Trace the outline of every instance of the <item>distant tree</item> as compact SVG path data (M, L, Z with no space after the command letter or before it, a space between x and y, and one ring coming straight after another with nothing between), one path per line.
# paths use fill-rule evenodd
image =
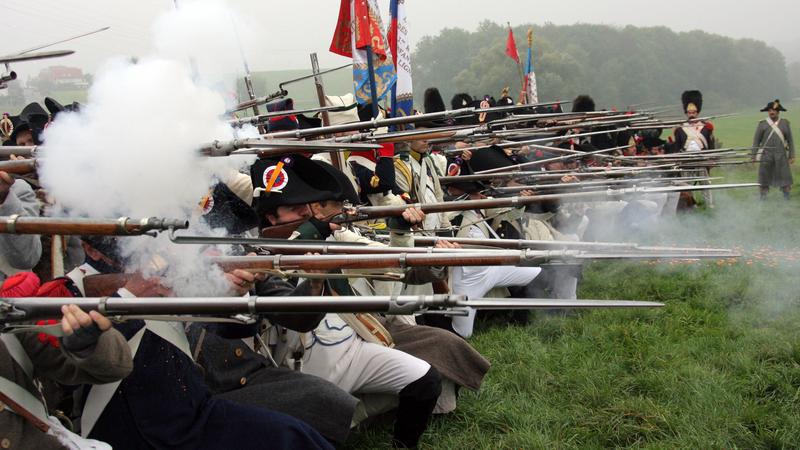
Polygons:
M790 85L793 90L793 96L800 96L800 61L797 61L790 64L787 68L787 73L789 80Z

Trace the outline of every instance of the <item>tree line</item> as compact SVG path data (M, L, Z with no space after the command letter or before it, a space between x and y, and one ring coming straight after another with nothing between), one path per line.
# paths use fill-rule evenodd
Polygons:
M540 100L569 100L580 94L591 94L600 106L621 108L644 103L655 105L680 104L681 91L698 88L704 93L706 109L719 110L760 104L775 98L789 98L792 94L784 56L776 49L760 41L749 39L734 39L701 31L675 32L665 27L616 27L588 24L564 25L521 25L513 28L523 68L527 53L526 31L532 26L534 31L533 58ZM447 103L454 93L465 92L477 97L488 94L498 98L502 89L508 85L515 100L520 90L520 74L515 62L505 54L507 30L505 26L486 21L474 31L448 27L435 36L426 36L419 42L412 58L415 102L421 110L423 93L427 87L438 87Z

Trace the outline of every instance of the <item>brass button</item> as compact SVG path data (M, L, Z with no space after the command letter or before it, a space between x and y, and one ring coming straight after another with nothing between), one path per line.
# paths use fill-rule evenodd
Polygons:
M236 348L234 351L234 353L237 358L241 358L242 357L244 352L243 352L242 348Z
M242 377L239 382L241 383L239 384L243 386L245 385L247 381L246 377Z
M9 439L5 438L0 441L0 447L7 449L11 447L11 443Z

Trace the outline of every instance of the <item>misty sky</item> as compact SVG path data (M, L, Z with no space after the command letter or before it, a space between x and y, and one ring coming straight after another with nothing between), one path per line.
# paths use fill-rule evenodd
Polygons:
M487 1L469 0L407 0L412 47L423 36L433 34L446 27L459 27L472 30L484 19L503 23L510 20L512 25L530 22L537 23L573 24L577 22L645 26L665 25L677 31L700 29L737 38L756 38L778 46L784 51L793 47L800 53L800 27L796 26L800 12L800 3L796 0L775 0L768 2L749 0L668 0L658 1L636 0L574 0L538 1L502 0ZM52 48L76 50L75 55L50 62L17 64L13 67L23 77L35 75L40 68L55 63L81 67L92 72L106 59L116 55L145 55L152 51L150 32L153 20L160 12L174 8L172 0L0 0L4 32L0 44L0 54L9 54L40 44L105 26L112 26L111 30ZM328 53L328 48L339 8L339 0L226 0L230 5L258 27L259 42L247 44L247 56L252 70L294 69L309 67L308 53L316 51L323 68L345 63L347 59ZM379 0L384 15L388 14L388 0Z

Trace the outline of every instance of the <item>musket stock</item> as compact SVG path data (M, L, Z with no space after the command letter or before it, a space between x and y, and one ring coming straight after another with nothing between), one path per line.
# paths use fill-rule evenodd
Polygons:
M119 236L147 234L172 229L186 229L190 224L185 220L158 218L154 217L139 219L131 219L127 217L123 217L116 219L61 218L47 217L28 217L16 215L10 216L0 216L0 234L32 234L55 235L114 235Z

